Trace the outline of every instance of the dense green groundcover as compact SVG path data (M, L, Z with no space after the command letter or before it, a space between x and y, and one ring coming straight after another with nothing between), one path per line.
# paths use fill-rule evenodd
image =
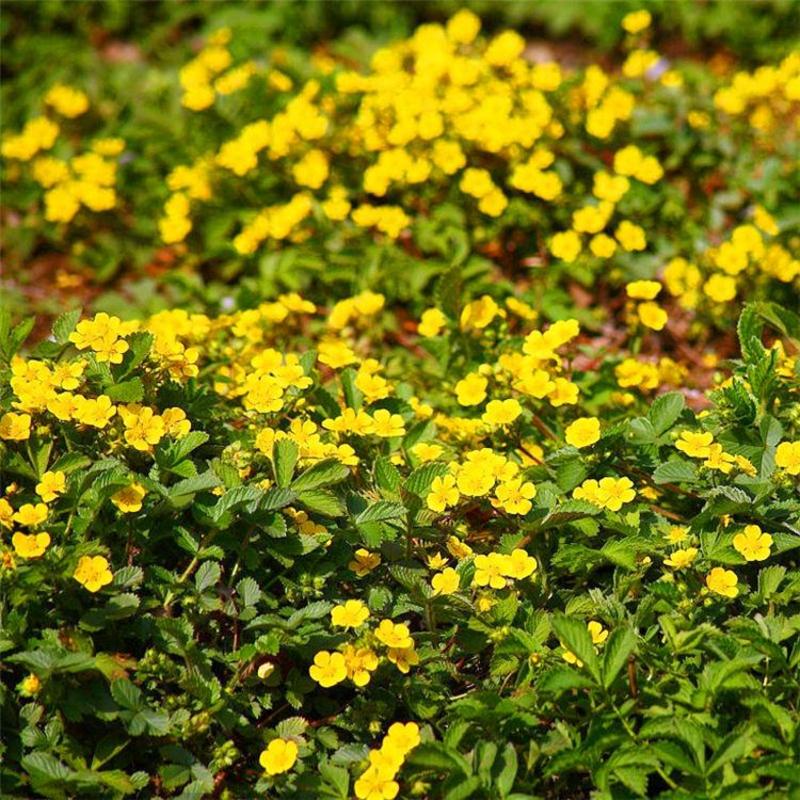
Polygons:
M11 798L213 798L502 800L800 798L800 227L798 2L766 3L470 3L467 11L452 3L5 3L3 7L3 274L0 345L0 795Z
M800 340L800 317L776 306L747 307L738 326L743 353L698 417L676 390L654 399L619 392L627 372L618 356L586 369L602 352L567 319L540 331L524 321L505 320L485 298L450 309L422 350L386 345L381 296L363 295L337 305L325 320L296 295L221 319L170 311L134 326L103 315L81 322L67 314L27 361L13 356L30 326L3 328L0 346L7 376L0 432L5 493L0 512L10 541L3 564L4 794L11 797L287 797L430 798L659 797L779 798L797 790L800 672L800 501L800 369L781 345L762 345L764 322L793 349ZM342 315L349 320L341 339L330 337Z

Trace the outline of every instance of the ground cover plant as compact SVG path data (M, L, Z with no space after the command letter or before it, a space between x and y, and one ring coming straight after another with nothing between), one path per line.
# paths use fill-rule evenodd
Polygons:
M727 302L758 297L789 303L800 269L789 241L798 228L797 109L800 96L800 63L796 51L749 70L722 61L715 71L695 61L659 55L648 19L629 17L616 66L590 61L565 66L527 51L525 38L513 30L483 35L480 19L466 10L443 24L423 24L406 40L389 42L357 62L326 49L307 55L278 48L257 51L230 27L214 31L182 68L160 72L124 71L92 86L55 82L26 105L4 138L8 257L13 265L34 254L53 257L64 286L146 267L160 276L169 264L202 275L228 278L244 273L240 291L253 296L300 289L316 300L369 287L411 304L453 263L535 281L549 303L568 304L564 286L608 284L616 294L627 280L664 274L666 290L676 308L697 308L713 321ZM120 83L143 82L146 97L125 98Z
M77 14L54 2L12 21L11 117L3 126L4 300L0 324L0 792L10 798L326 799L800 798L800 349L797 144L800 59L773 25L798 7L776 3L769 21L752 6L661 6L599 3L586 19L554 6L475 5L486 17L440 4L301 5L175 4L76 6ZM93 71L97 53L76 47L69 80L46 76L19 57L40 37L79 43L83 24L105 52L130 52L113 35L129 34L145 56ZM577 25L595 46L576 61L566 49L541 55L524 24ZM716 31L726 49L708 65L669 38L692 17L698 38ZM759 29L776 44L761 57L741 50ZM362 12L370 36L344 30ZM132 79L141 90L137 104L125 92Z

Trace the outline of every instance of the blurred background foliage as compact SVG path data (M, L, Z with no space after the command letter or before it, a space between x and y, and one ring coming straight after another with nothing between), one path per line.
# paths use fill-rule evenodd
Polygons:
M459 8L468 7L480 16L487 35L511 27L567 65L594 62L610 65L624 59L620 21L627 12L645 6L654 16L652 45L669 58L695 60L697 68L749 69L765 61L775 62L800 45L800 2L789 0L746 2L686 0L593 0L533 0L502 2L487 0L421 0L415 3L372 0L233 2L106 0L39 0L35 2L5 1L0 12L3 131L16 130L41 110L43 91L57 81L80 86L92 99L92 109L84 120L95 136L122 136L136 155L125 167L126 179L136 190L138 217L134 233L122 214L106 229L87 232L88 248L72 252L100 283L80 298L121 314L126 306L144 312L201 295L205 304L222 302L229 294L232 275L219 268L223 283L213 283L190 270L175 274L154 259L152 242L157 241L157 221L165 195L162 165L185 160L207 139L209 148L221 141L222 133L213 127L247 115L234 98L225 108L230 120L210 116L203 126L187 126L188 115L180 108L177 75L211 33L228 26L234 33L230 47L236 63L249 58L286 67L298 78L311 76L309 53L330 53L355 66L365 64L378 46L406 37L422 22L443 22ZM20 225L7 232L5 260L24 265L25 294L15 297L16 286L8 287L6 302L19 309L34 303L40 311L56 313L65 301L45 285L56 268L46 260L31 261L34 255L68 250L56 228L51 241L40 241L43 228ZM329 269L330 259L311 264L294 264L296 253L272 254L260 264L260 278L239 283L238 293L270 294L276 274ZM360 273L365 281L380 267L382 277L393 280L383 262L395 264L398 284L412 273L424 282L430 275L410 266L397 249L375 248L374 266ZM134 279L123 296L103 284L117 275L123 264ZM760 179L782 187L771 166ZM420 289L416 284L405 287L406 294ZM41 297L30 299L39 284ZM219 236L226 238L222 219Z

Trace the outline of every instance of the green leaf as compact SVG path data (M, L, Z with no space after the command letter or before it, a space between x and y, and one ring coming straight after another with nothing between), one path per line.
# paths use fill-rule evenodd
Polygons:
M391 462L388 457L382 456L375 461L375 480L379 488L385 492L394 495L397 491L402 481L401 475L395 466Z
M755 747L748 730L742 732L734 732L727 736L717 748L707 765L703 775L709 777L729 763L747 756Z
M277 485L281 488L285 488L290 485L299 453L299 448L297 444L294 440L287 438L282 438L275 441L273 447L273 468Z
M590 679L575 670L565 666L557 666L544 673L537 683L538 690L544 693L553 694L558 696L568 690L589 688L594 685Z
M297 493L297 500L307 509L313 512L329 517L337 517L345 515L345 508L343 502L332 492L322 489L314 489L316 490L303 491Z
M116 703L125 709L133 711L138 711L144 708L144 704L141 690L126 678L119 678L112 681L110 685L111 694Z
M105 392L112 401L122 403L139 403L144 397L144 387L140 378L133 378L133 379L115 384L105 388Z
M459 753L438 742L423 742L413 749L407 759L409 764L420 767L450 772L457 771L468 777L473 771L468 761Z
M648 416L657 434L661 435L671 428L677 420L685 407L685 401L684 396L679 392L675 391L667 393L656 398L653 402L649 412Z
M381 500L369 506L357 516L355 520L356 524L360 524L370 522L390 522L400 524L404 522L406 514L406 510L403 504L384 500Z
M404 484L404 489L408 492L422 498L426 497L430 490L431 484L435 478L444 476L448 470L447 466L443 463L434 462L426 464L413 471L406 480Z
M350 476L350 469L336 459L326 459L317 463L301 474L291 483L292 490L299 493L338 484Z
M4 308L0 314L0 358L8 364L27 338L33 328L35 317L30 317L25 319L12 328L10 326L10 313Z
M74 331L82 313L82 309L76 309L62 314L55 320L52 330L56 342L62 345L66 344L69 340L69 335Z
M23 756L20 763L24 770L30 775L33 782L38 785L57 784L67 780L74 774L72 770L49 753L38 751Z
M340 373L340 380L345 400L347 407L357 410L362 407L364 395L355 385L356 372L349 366Z
M316 601L292 613L287 621L287 626L291 628L297 628L303 622L321 619L328 615L334 604L327 601Z
M507 797L513 787L514 782L518 769L518 760L516 751L512 743L508 742L500 755L499 759L496 760L493 771L494 775L494 784L502 798ZM499 765L499 771L496 770Z
M458 320L460 316L462 307L463 279L462 268L457 263L441 275L437 281L434 291L434 298L438 307L449 317L453 320Z
M609 637L604 646L603 659L603 686L608 689L613 683L616 677L626 664L637 644L637 636L631 628L624 626L615 630Z
M746 362L751 364L759 362L767 355L761 339L763 324L759 318L754 305L750 303L745 306L740 315L737 327L737 331L742 354Z
M173 501L179 501L183 499L189 498L199 492L206 491L219 485L219 480L213 471L209 470L201 474L185 479L174 484L168 490L168 497ZM226 494L220 500L225 500Z
M596 682L600 684L600 664L595 651L593 643L585 622L557 612L553 617L552 624L555 632L564 647L571 651L583 663L585 668Z
M262 594L261 590L257 582L253 578L247 577L239 581L236 586L236 591L241 601L244 606L253 606L258 602Z
M653 481L658 484L663 484L672 483L676 484L685 483L689 484L697 482L697 472L694 465L681 459L673 459L660 464L653 473Z
M215 561L206 561L200 565L195 576L195 584L197 592L200 593L213 586L220 580L221 574L221 569L219 564Z
M156 451L156 461L160 466L169 467L175 466L186 458L193 451L207 442L210 438L209 434L201 431L191 431L176 441L164 444L160 444Z

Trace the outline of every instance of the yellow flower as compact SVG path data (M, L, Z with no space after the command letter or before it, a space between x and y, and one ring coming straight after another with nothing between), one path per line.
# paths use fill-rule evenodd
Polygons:
M626 14L621 23L624 30L631 34L635 34L647 29L650 26L652 18L649 11L643 9Z
M105 427L115 415L117 410L107 395L101 395L95 399L87 398L77 394L74 398L75 407L73 414L73 419L83 424L101 429Z
M629 477L619 478L606 477L600 480L598 486L598 500L603 507L615 512L620 510L623 504L630 502L637 496Z
M353 560L348 563L348 568L352 571L359 577L363 577L375 568L381 563L381 558L379 554L374 554L360 547L355 553Z
M460 540L455 536L451 535L447 541L447 548L449 553L454 557L460 560L462 560L470 557L473 553L472 549L465 543Z
M79 116L85 112L89 106L88 96L81 90L62 84L55 84L46 94L44 100L46 104L51 106L56 112L65 117L72 118Z
M343 604L335 606L331 612L331 621L334 626L349 628L356 628L362 625L369 617L369 611L365 604L359 600L348 600Z
M481 297L467 304L462 311L459 322L461 329L465 331L473 330L481 330L485 328L494 320L496 316L504 314L490 295L482 295Z
M309 669L309 674L311 678L324 688L328 688L342 682L347 677L347 673L344 656L337 652L331 653L327 651L320 651L315 655L313 664Z
M187 418L184 410L177 407L172 407L164 410L161 416L161 418L166 434L175 438L181 438L190 432L191 428L191 423Z
M668 315L657 303L651 302L640 303L637 310L639 318L643 325L651 329L659 331L663 329L668 319Z
M639 226L634 224L627 220L625 220L620 223L615 232L615 237L622 247L627 251L631 252L644 250L647 244L644 230Z
M405 435L405 430L403 418L398 414L393 414L386 409L379 409L371 416L374 424L373 433L377 436L385 438L399 437Z
M720 567L714 567L706 577L706 586L713 592L729 598L735 598L738 594L738 587L737 589L738 578L734 572Z
M394 779L395 771L370 766L356 781L354 785L355 796L360 800L394 800L399 792L399 785Z
M35 487L36 493L41 497L44 502L50 502L64 492L66 481L66 475L61 471L54 472L48 471L42 475L41 480Z
M30 437L31 417L29 414L18 414L11 412L7 412L0 420L0 438L4 440L13 441L21 441L26 440Z
M758 525L749 525L744 528L744 531L736 534L733 539L733 547L748 561L762 561L767 559L770 554L770 550L773 540L771 535L767 533L763 533Z
M32 503L25 503L16 512L13 517L14 521L22 525L29 527L34 527L40 524L46 520L48 516L48 509L45 503L30 504Z
M76 325L76 330L71 333L69 338L79 350L90 348L95 352L97 360L102 362L107 361L113 364L118 364L122 362L123 355L129 348L128 342L121 338L123 330L122 322L117 316L110 316L104 312L100 312L91 319L83 320Z
M694 458L701 458L706 459L710 454L710 448L713 442L713 434L709 432L696 433L688 431L682 431L678 439L675 443L675 448Z
M481 26L481 20L477 15L466 9L462 9L449 19L446 25L446 29L447 35L450 40L459 44L469 44L476 38Z
M485 399L488 380L477 373L471 373L463 379L457 382L455 386L456 396L458 403L463 406L470 406L479 404Z
M491 489L495 482L495 476L486 470L485 465L477 462L472 462L463 465L459 470L456 481L457 487L461 494L474 497L483 496L487 494Z
M497 553L491 553L487 555L479 555L475 557L475 572L473 578L473 585L481 587L488 586L494 589L500 589L506 586L505 572L507 567L506 562L506 557Z
M518 401L514 399L508 399L504 400L493 400L488 403L485 411L481 418L486 424L498 426L511 424L521 413L522 409Z
M23 679L20 685L20 693L27 697L35 696L41 689L41 681L36 674L31 673Z
M412 646L408 648L388 648L386 655L387 659L396 666L398 670L404 674L408 674L411 666L419 664L419 656Z
M707 297L717 303L726 303L733 299L736 295L736 283L733 277L726 275L715 274L708 279L703 286L703 290Z
M108 561L103 556L82 556L79 561L75 571L72 576L90 592L94 593L100 590L104 586L112 582L113 576L110 570Z
M411 449L412 454L423 463L435 460L439 458L442 455L443 449L440 445L424 442L420 442L413 446Z
M281 738L271 740L266 749L261 752L259 759L260 764L269 775L276 775L289 771L297 761L298 747L294 741Z
M385 749L399 753L404 758L412 750L419 745L421 740L419 730L419 726L413 722L404 723L398 722L394 722L389 728L383 742L383 746Z
M580 236L575 232L572 230L558 233L553 236L550 242L550 251L553 256L567 263L571 263L575 261L580 254L582 246Z
M371 678L371 672L378 668L379 660L375 652L367 648L360 648L347 644L343 653L347 672L347 676L357 687L362 687L368 684Z
M664 564L677 570L686 568L694 562L698 554L698 549L693 547L683 549L679 549L673 552L669 558L664 559Z
M424 311L417 329L420 335L426 337L438 336L442 329L446 324L447 320L446 316L437 308L432 308Z
M600 440L600 424L598 419L593 417L584 417L576 420L567 427L565 433L565 439L568 444L577 448L582 448L590 446Z
M688 538L689 534L688 528L680 526L671 526L666 536L669 542L675 544L683 542Z
M12 539L12 543L16 555L28 559L33 559L42 556L51 542L51 538L49 534L45 532L34 534L25 534L18 532L13 534Z
M524 549L516 548L510 554L506 556L503 567L503 571L504 575L515 580L519 580L527 578L537 570L538 566L536 559L528 554Z
M562 656L563 660L580 668L584 666L583 662L577 658L574 653L573 653L564 647L563 643L560 643L564 651L562 652Z
M514 478L507 481L499 483L495 490L496 498L492 500L492 505L497 508L501 508L508 513L513 514L526 515L532 508L531 498L536 495L536 489L533 483L525 482L520 478Z
M460 578L455 569L448 567L441 572L434 575L431 582L434 596L452 594L458 590L460 583Z
M775 454L775 462L777 466L783 469L790 475L800 475L800 441L795 441L791 442L783 442L778 445Z
M383 619L375 631L375 635L378 640L388 647L395 649L405 649L413 647L413 643L408 626L401 623L395 623L391 620Z
M587 624L587 628L591 636L594 645L599 645L603 644L610 634L602 625L602 624L596 621L591 621Z
M121 489L111 496L112 503L123 513L129 513L138 512L142 507L142 500L146 494L146 490L139 483L134 483L126 487Z
M456 487L456 481L454 477L448 474L441 477L435 477L431 485L431 489L426 499L426 504L429 509L440 513L444 511L447 507L455 505L458 501L460 496L459 491Z

